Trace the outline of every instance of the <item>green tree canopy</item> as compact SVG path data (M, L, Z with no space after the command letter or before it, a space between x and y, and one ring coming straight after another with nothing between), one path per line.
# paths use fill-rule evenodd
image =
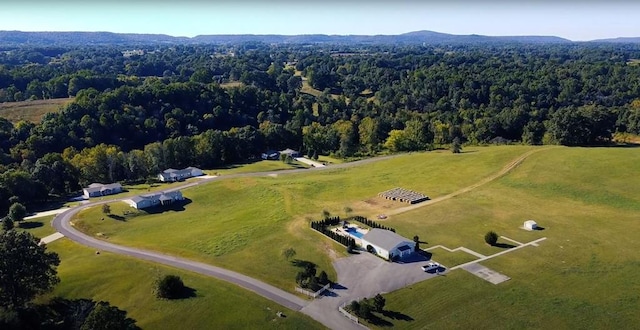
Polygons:
M10 230L0 234L0 305L9 308L18 308L23 306L37 295L51 290L59 281L56 268L60 261L56 253L46 251L46 245L39 245L39 240L29 233Z
M114 306L112 306L107 302L102 301L97 303L94 309L88 316L80 329L83 330L134 330L141 329L135 325L136 321L126 316L126 311L121 310Z

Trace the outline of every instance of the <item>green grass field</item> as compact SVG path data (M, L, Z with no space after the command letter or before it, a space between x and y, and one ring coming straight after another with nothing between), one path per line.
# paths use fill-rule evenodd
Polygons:
M21 226L15 223L15 229L27 231L38 238L42 238L47 236L56 232L56 230L51 226L51 222L55 216L46 216L28 220L24 220Z
M399 232L415 232L432 245L442 244L452 248L462 245L487 255L503 249L486 246L482 237L489 229L525 243L540 237L548 237L537 247L527 247L481 263L512 278L508 281L495 286L460 269L435 280L427 281L386 295L389 309L402 312L415 320L411 321L389 320L399 328L441 327L446 328L630 328L640 323L640 299L636 291L630 288L639 286L638 275L640 264L637 257L640 244L636 237L640 229L640 179L633 171L640 160L640 152L633 148L559 148L534 154L509 175L469 193L433 206L396 216L392 221ZM535 219L545 230L530 232L519 229L525 219ZM437 248L433 258L447 265L446 252Z
M99 220L104 217L99 207L86 210L78 215L76 225L93 234L101 233L110 241L178 255L226 267L257 278L287 290L293 290L295 275L299 271L281 256L282 249L293 246L297 253L296 258L313 261L335 279L335 273L331 266L331 256L323 251L332 248L341 256L345 248L311 231L308 226L308 219L319 219L323 209L333 214L344 215L344 206L349 206L355 214L374 216L383 212L393 206L376 197L377 193L398 186L423 192L431 196L443 195L473 183L493 173L531 147L508 146L490 148L469 148L466 153L455 155L449 152L413 153L364 166L271 177L256 177L225 180L187 189L182 193L193 202L185 206L186 211L139 216L125 222L109 219Z
M420 236L423 249L440 244L452 248L463 246L488 256L505 249L486 245L482 237L489 230L521 242L547 237L538 247L527 247L481 263L512 278L506 282L494 285L459 269L437 278L385 295L388 309L404 314L402 318L386 319L398 328L442 327L447 328L629 328L640 323L637 273L640 269L637 255L640 245L636 237L640 229L640 179L633 170L640 161L639 148L553 148L533 154L509 174L470 192L442 202L390 217L384 222L406 237ZM307 224L309 219L318 219L322 210L343 216L345 205L353 209L352 213L371 217L403 205L378 198L376 193L398 186L422 192L434 198L473 184L494 173L535 146L466 147L463 154L454 155L447 151L409 154L357 167L270 177L255 177L224 180L184 190L184 195L192 201L182 211L136 216L125 221L99 220L104 216L97 207L81 213L75 223L90 233L103 233L109 241L165 252L207 262L247 274L292 292L296 269L280 255L284 248L295 247L298 258L315 262L334 279L335 273L330 265L332 257L344 255L342 247L310 230ZM435 248L432 258L450 267L476 259L463 252L452 253ZM519 229L526 219L535 219L545 230L529 232ZM125 211L128 206L113 204L114 213Z
M142 329L248 329L252 328L267 329L323 329L321 325L305 315L287 309L255 294L222 281L192 273L105 252L98 255L92 250L65 239L48 244L48 249L59 254L61 263L58 269L61 282L49 296L60 296L71 299L87 298L97 300L105 300L128 312L128 316L134 318ZM153 291L153 283L156 278L169 274L179 275L186 285L195 291L195 297L178 300L160 300L155 298ZM283 319L275 315L280 310L287 316Z
M236 164L228 166L224 168L207 170L205 172L210 175L220 175L241 173L256 172L263 172L283 170L289 169L304 168L308 168L309 166L305 164L298 162L294 160L292 164L288 164L278 160L262 160L260 161L243 164Z
M14 124L22 120L25 120L37 123L41 121L43 115L50 112L55 112L59 111L61 107L74 100L71 98L61 98L59 99L35 100L31 101L11 102L0 103L0 116L8 120Z

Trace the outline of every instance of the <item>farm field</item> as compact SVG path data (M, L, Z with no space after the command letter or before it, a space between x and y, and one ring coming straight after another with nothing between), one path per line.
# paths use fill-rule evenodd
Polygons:
M73 98L61 98L59 99L35 100L31 101L11 102L0 103L0 117L4 118L15 124L16 123L22 120L29 121L35 123L39 123L44 115L46 113L59 111L61 107L73 101Z
M292 290L297 269L281 256L282 250L293 246L297 253L295 258L314 262L335 280L335 272L331 266L332 257L344 255L344 248L310 230L307 223L311 219L319 219L324 209L335 215L345 215L345 207L351 207L353 213L372 217L394 206L376 196L379 192L398 186L423 192L431 196L439 196L471 184L497 171L512 160L533 147L517 146L468 148L465 153L456 155L446 151L409 154L361 166L289 175L239 178L218 181L183 190L184 196L192 201L180 212L171 211L158 214L138 216L128 221L99 220L104 217L99 206L80 212L74 224L94 235L99 233L115 243L160 251L225 267L254 277L287 290ZM327 249L332 249L335 253L326 253Z
M489 230L524 243L547 236L537 247L530 246L480 263L512 278L496 286L458 268L435 281L428 281L385 295L390 310L401 311L414 320L410 321L386 319L399 328L439 327L444 328L629 328L640 323L640 300L636 290L629 290L640 285L637 274L640 270L637 254L640 245L636 237L640 229L640 177L631 173L640 160L640 150L632 148L560 148L533 154L511 174L468 193L432 206L398 215L389 220L400 232L415 233L428 242L423 248L440 244L452 248L463 246L487 255L505 250L485 245L483 235ZM447 258L447 252L436 248L433 258L449 267L468 261ZM535 219L544 230L529 232L519 228L526 219ZM512 243L500 238L499 243Z

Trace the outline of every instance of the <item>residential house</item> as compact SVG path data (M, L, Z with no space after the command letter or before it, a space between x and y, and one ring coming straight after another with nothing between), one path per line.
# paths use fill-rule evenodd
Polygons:
M104 184L96 183L92 183L87 187L83 189L83 198L88 199L91 197L96 197L115 194L122 192L122 186L118 183Z
M292 157L293 158L300 157L300 153L299 152L288 148L289 149L287 149L280 151L280 154L288 155Z
M279 160L280 154L278 151L273 150L269 150L261 154L261 158L264 160Z
M204 175L203 171L197 168L193 167L188 167L181 170L172 169L168 169L159 174L158 175L158 179L163 182L169 182L182 181L188 178L198 176Z
M123 201L127 203L132 207L138 209L142 209L157 206L164 206L169 205L177 201L185 200L180 190L175 191L154 193L155 194L148 194L136 196L129 199Z

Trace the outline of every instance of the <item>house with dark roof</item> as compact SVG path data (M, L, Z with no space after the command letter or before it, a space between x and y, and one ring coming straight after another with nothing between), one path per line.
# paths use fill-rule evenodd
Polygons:
M148 194L131 197L131 198L124 200L124 202L137 209L142 209L157 206L164 206L169 205L177 201L185 200L180 190L168 192L161 192L153 194Z
M197 168L193 167L189 167L180 170L172 169L168 169L159 174L158 175L158 179L163 182L170 182L181 181L191 177L201 176L204 175L203 171Z
M103 184L97 183L92 183L87 187L83 189L83 198L88 199L91 197L98 197L103 196L120 193L123 189L120 183Z
M368 251L374 253L383 258L389 260L393 260L395 256L401 259L404 257L410 256L415 249L415 242L405 238L391 231L377 228L373 228L361 238L362 246L364 248Z
M269 150L261 154L261 158L264 160L279 160L280 154L278 151L273 150Z

